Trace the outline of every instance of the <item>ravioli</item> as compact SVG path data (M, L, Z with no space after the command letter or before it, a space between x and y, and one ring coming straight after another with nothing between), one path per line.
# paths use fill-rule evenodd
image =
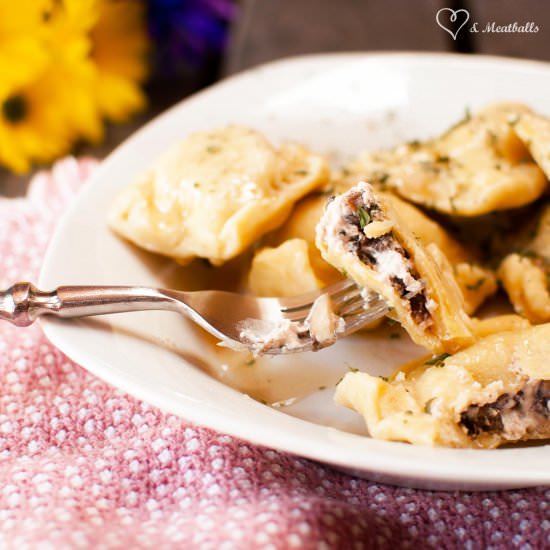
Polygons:
M298 203L285 223L278 229L266 237L265 242L272 246L266 246L257 251L254 256L248 278L248 288L254 294L260 296L281 296L288 297L319 289L344 279L343 275L324 260L315 245L315 228L322 214L327 197L319 192L304 198Z
M451 356L444 355L411 363L398 370L389 381L361 372L349 372L337 387L335 399L339 404L355 410L364 417L370 434L374 438L407 442L420 445L480 448L493 448L503 444L526 440L550 438L550 366L547 360L550 353L550 323L517 331L503 332L484 338L469 348Z
M306 240L297 238L287 240L277 247L264 247L255 254L248 277L248 288L254 295L267 297L271 296L290 297L317 290L326 286L323 280L319 278L313 266L309 253L309 245Z
M512 121L514 130L529 150L533 158L544 172L549 179L550 177L550 119L528 112L522 112Z
M280 226L288 216L294 204L302 197L326 182L329 176L328 165L323 158L296 144L284 144L278 150L258 132L241 126L230 126L216 130L195 133L174 146L153 165L147 173L125 189L115 202L110 213L110 224L114 231L142 248L171 257L184 264L196 257L207 258L212 264L219 265L241 253L262 235Z
M542 323L550 321L550 205L544 209L537 225L535 234L529 243L525 244L522 251L509 254L502 261L498 270L498 275L507 294L516 311L534 323Z
M544 156L538 152L540 145L527 148L524 136L535 132L542 137L546 131L538 123L535 129L530 109L520 104L495 104L484 109L474 116L469 115L460 123L438 138L423 142L411 142L391 150L365 153L348 167L348 177L368 181L380 188L391 189L410 201L447 214L471 217L522 206L537 199L546 190L547 178L541 168L548 170L548 159L539 167L532 159Z
M453 352L469 345L475 340L474 325L464 309L464 299L452 273L452 269L448 261L435 243L423 246L388 199L377 195L369 184L362 182L348 191L330 200L318 225L316 243L324 259L336 267L343 270L360 285L376 292L382 296L393 310L392 314L403 326L415 342L434 352Z

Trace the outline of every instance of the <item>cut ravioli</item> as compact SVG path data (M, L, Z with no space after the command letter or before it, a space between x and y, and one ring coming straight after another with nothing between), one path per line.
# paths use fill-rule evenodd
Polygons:
M372 183L378 187L391 189L410 201L447 214L463 216L477 216L494 211L520 207L537 199L546 189L547 179L540 167L534 162L528 149L515 130L515 124L526 113L525 124L520 128L527 128L530 112L527 107L517 104L498 104L487 107L474 116L470 116L440 137L423 143L413 142L388 151L370 152L361 155L348 169L348 178L363 179ZM531 147L533 155L537 158L535 148ZM542 135L542 131L537 127L537 135Z
M441 225L429 218L416 207L389 193L380 192L376 194L389 203L398 214L404 226L409 229L422 245L427 246L433 242L445 256L452 268L451 276L455 278L464 298L464 308L467 314L473 314L485 300L496 292L497 286L495 274L489 269L481 265L475 250L469 249L449 235Z
M146 174L122 192L114 204L110 213L110 225L119 234L141 247L173 258L184 264L196 257L207 258L211 263L218 265L238 255L262 235L282 224L289 214L295 202L314 189L324 184L329 176L328 165L324 159L300 145L286 144L276 150L258 131L238 126L229 126L221 129L193 134L176 145L157 161Z
M516 311L534 323L542 323L550 321L550 207L546 207L539 218L534 236L523 248L521 253L515 252L507 255L500 264L498 271L498 275L507 294Z
M464 299L453 276L450 264L436 244L422 245L389 200L374 194L373 189L369 184L362 182L348 191L330 200L317 227L317 245L324 259L339 269L343 270L361 286L373 290L382 296L394 311L393 315L404 327L415 342L437 353L444 351L453 352L469 345L475 340L472 321L464 311Z
M337 387L336 402L356 411L364 417L370 434L374 438L407 442L420 445L479 448L493 448L503 444L526 440L550 438L550 367L547 359L550 354L550 323L517 331L494 334L479 341L471 347L452 356L439 356L409 364L398 370L389 381L361 372L348 373Z

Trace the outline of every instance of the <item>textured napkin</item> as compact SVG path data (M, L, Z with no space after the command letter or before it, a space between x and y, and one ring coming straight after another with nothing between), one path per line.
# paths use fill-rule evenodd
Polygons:
M350 477L306 460L259 447L191 424L160 411L113 388L68 359L45 339L38 325L20 330L0 321L0 549L126 548L276 549L383 548L507 548L538 549L550 547L550 489L473 493L434 492L397 488ZM44 250L58 218L94 167L93 161L66 159L34 179L26 199L0 199L0 283L3 288L18 280L36 280Z

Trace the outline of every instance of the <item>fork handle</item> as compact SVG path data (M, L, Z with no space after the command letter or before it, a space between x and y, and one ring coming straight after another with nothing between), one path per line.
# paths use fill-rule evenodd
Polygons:
M5 291L0 291L0 320L5 320L17 326L30 326L40 315L53 315L66 318L156 309L163 309L172 310L176 309L173 299L156 289L136 286L62 286L52 291L47 292L39 290L29 282L21 282L15 284Z

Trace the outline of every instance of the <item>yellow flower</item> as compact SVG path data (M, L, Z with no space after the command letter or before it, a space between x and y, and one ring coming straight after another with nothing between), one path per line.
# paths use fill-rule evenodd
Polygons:
M66 114L68 118L64 122L73 130L75 134L95 143L99 142L103 136L103 122L95 96L96 78L96 68L90 57L90 53L92 46L88 31L97 23L97 0L64 0L53 4L46 31L47 44L53 62L57 65L58 75L65 79L70 89L71 110Z
M95 142L103 137L103 116L115 121L122 121L146 104L140 85L147 73L146 56L148 44L144 21L144 4L138 0L0 0L0 163L17 172L28 171L32 162L47 162L69 151L72 145L79 136Z
M131 115L145 107L146 101L145 96L140 87L147 74L147 54L149 45L145 24L145 6L141 0L62 0L55 11L53 25L50 33L52 41L66 57L68 47L73 50L73 57L77 57L84 50L93 68L94 81L90 91L101 115L115 122L125 121Z
M97 82L96 95L100 111L109 119L116 122L125 121L130 115L146 107L146 98L139 85L147 76L147 56L149 44L145 24L145 8L142 2L135 0L98 0L99 14L97 22L91 31L92 50L91 55L97 70Z
M46 70L40 72L21 84L15 78L11 83L5 79L0 80L0 163L17 172L26 172L30 167L31 161L46 162L66 153L70 147L73 134L71 130L64 122L67 113L71 108L70 91L66 80L56 69L56 65L51 64Z
M51 0L0 0L0 79L7 79L17 84L23 83L34 73L45 65L48 57L42 41L43 35L43 23L44 17Z

